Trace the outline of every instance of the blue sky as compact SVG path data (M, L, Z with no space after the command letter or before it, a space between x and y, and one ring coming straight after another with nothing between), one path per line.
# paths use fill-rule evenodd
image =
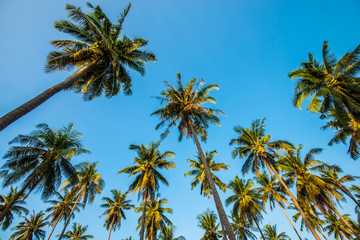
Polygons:
M75 128L83 133L83 144L92 154L74 159L74 163L85 161L99 161L99 171L107 183L103 193L93 204L77 215L75 221L89 226L88 233L100 239L108 235L103 225L104 217L99 218L103 211L99 206L103 196L109 196L112 189L126 191L131 179L124 175L117 175L118 171L132 164L134 152L128 150L129 144L146 144L159 139L160 132L154 129L159 120L149 115L161 106L152 96L157 96L164 87L163 81L174 83L178 71L186 81L192 77L203 78L209 83L217 82L221 89L213 93L217 100L216 107L222 109L226 114L222 119L222 128L212 126L209 130L209 139L202 149L219 151L216 160L232 165L228 173L219 173L220 178L227 182L240 172L243 160L231 158L231 147L227 144L235 135L232 128L236 125L249 126L252 120L266 117L267 132L275 139L287 139L296 145L304 144L304 152L313 147L325 148L318 158L330 164L339 164L348 174L359 174L359 163L349 159L344 145L326 146L332 135L331 131L321 131L320 127L324 124L317 116L292 106L293 82L286 74L307 59L307 52L312 52L316 58L321 59L321 47L324 40L329 40L330 49L339 56L359 45L360 34L355 24L358 20L359 1L288 1L282 0L258 1L172 0L135 0L124 25L123 33L131 37L140 36L149 40L149 49L156 54L158 62L146 64L147 72L144 78L132 71L133 85L133 96L119 95L110 99L101 97L90 102L82 102L81 95L70 92L60 93L0 133L0 156L9 149L8 142L20 133L29 133L37 123L45 122L52 127L60 127L74 121ZM66 18L65 4L70 3L85 8L85 1L48 1L0 0L0 10L1 36L0 41L1 59L0 115L4 114L69 76L71 72L44 73L44 65L47 54L54 49L48 44L52 40L69 38L64 34L57 32L53 27L54 21ZM183 235L189 240L201 239L202 231L197 226L196 216L208 208L215 209L213 201L200 196L200 189L191 190L189 178L185 178L184 173L190 169L186 160L196 155L196 148L191 140L177 141L176 128L161 146L161 151L170 150L175 152L176 169L162 172L169 180L169 187L161 186L160 194L167 199L174 213L169 217L177 227L176 235ZM138 214L129 211L121 229L112 234L112 239L120 239L130 236L137 237L135 231ZM277 224L279 229L295 239L295 235L280 210L276 209L265 216L263 223ZM111 19L115 20L128 1L91 1L94 5L99 4ZM32 194L28 199L28 207L37 211L45 207L38 194ZM344 213L353 213L354 206L349 200L340 211ZM0 234L4 240L10 236L10 230ZM223 200L230 195L229 191L220 195ZM136 203L137 197L131 196ZM302 232L310 239L309 234ZM1 193L9 191L5 188Z

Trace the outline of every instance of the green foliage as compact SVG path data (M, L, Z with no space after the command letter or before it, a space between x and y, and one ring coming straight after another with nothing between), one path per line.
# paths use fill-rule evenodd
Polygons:
M72 227L72 230L70 230L66 233L65 233L63 237L64 239L73 240L83 240L92 239L95 238L91 235L84 235L84 234L87 230L88 226L82 226L82 225L78 223L74 223Z
M220 239L221 235L218 229L219 229L219 224L221 223L217 223L218 218L217 217L215 213L209 209L206 210L206 211L201 214L197 216L198 222L198 226L205 231L204 235L203 236L200 240L216 240Z
M196 156L197 160L197 161L189 159L187 160L192 164L190 165L193 170L191 170L185 173L185 177L186 176L190 175L195 177L191 180L191 186L193 190L199 183L200 185L200 194L204 196L209 196L207 197L211 198L211 191L208 180L207 180L204 166L199 155ZM211 174L212 177L215 183L221 190L225 192L227 188L226 184L221 181L217 176L215 176L213 172L223 170L227 170L229 166L225 164L221 163L217 163L213 160L214 156L218 153L216 151L212 151L210 152L206 152L205 155L205 159L208 163Z
M48 223L44 217L45 214L42 212L37 213L37 215L34 211L32 215L31 213L29 220L27 217L23 216L24 221L20 222L16 227L12 228L13 233L14 232L11 236L9 240L35 239L38 240L44 239L45 235L45 231L41 229L41 228L45 227Z
M286 235L285 232L277 233L277 226L275 225L272 226L268 224L263 228L265 240L285 240L290 239L289 236Z

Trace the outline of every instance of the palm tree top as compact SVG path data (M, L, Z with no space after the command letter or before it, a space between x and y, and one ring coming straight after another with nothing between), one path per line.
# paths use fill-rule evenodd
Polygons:
M193 124L194 129L198 135L200 135L202 140L205 141L207 137L207 128L209 127L209 123L220 126L220 122L219 115L224 115L223 111L203 106L205 104L209 102L215 104L215 98L209 95L210 91L219 89L217 84L204 85L205 81L202 79L199 81L193 77L184 87L181 80L181 74L177 73L177 85L176 87L165 81L167 88L161 92L161 97L158 97L165 106L155 111L150 115L156 115L160 117L161 121L156 127L157 130L165 125L167 125L165 132L161 135L164 139L169 133L169 129L174 126L177 126L180 134L179 137L179 141L182 141L183 136L192 137L189 124Z
M81 224L77 223L73 223L72 230L73 231L69 230L66 234L65 233L63 237L64 239L75 240L81 240L92 239L95 238L91 235L87 235L83 234L87 231L88 226L82 226Z
M66 6L69 20L59 20L54 23L54 27L59 31L70 35L77 40L57 40L51 41L51 45L55 46L59 51L50 52L47 58L47 62L45 70L49 72L75 69L79 70L91 63L96 62L95 66L88 72L68 88L83 93L84 100L90 100L101 95L104 92L107 97L111 97L115 95L122 89L125 94L131 94L131 78L126 66L144 75L145 71L145 62L156 61L155 55L149 50L139 50L147 45L148 41L138 37L131 39L124 35L122 36L123 23L131 8L131 4L128 5L119 16L116 23L112 22L103 11L99 5L95 7L88 2L87 5L91 11L83 12L81 8L68 4Z

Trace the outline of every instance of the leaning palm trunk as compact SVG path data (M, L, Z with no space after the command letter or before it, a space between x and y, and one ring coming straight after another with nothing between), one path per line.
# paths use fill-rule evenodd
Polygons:
M228 236L230 240L235 240L235 236L229 222L223 207L220 199L210 172L209 167L204 155L200 144L195 131L193 127L193 122L189 119L189 124L191 133L193 136L199 153L200 159L201 159L204 166L206 177L209 183L210 188L212 193L219 217L222 226L224 226L226 235Z
M265 238L260 227L259 226L255 218L252 218L254 221L261 235L263 240L265 240ZM247 216L250 217L252 216Z
M300 240L302 240L302 239L295 227L290 219L286 213L279 200L274 197L276 196L273 196L274 198L277 202L279 206L289 222L296 233ZM267 164L266 166L271 176L273 176L273 174Z
M299 212L304 220L307 227L308 227L315 238L317 240L321 240L320 238L311 224L307 218L305 214L297 201L295 197L282 179L272 164L268 164L266 160L264 162L266 166L270 172L271 173L269 166L270 165L272 171L273 171L280 182L286 190L289 195L294 203Z
M96 64L100 59L100 57L94 61L81 69L77 72L66 79L64 81L49 88L34 98L13 110L0 118L0 131L1 131L17 120L31 111L59 92L69 87L86 73L90 71Z
M68 218L60 235L59 240L61 240L64 234L68 224L69 224L70 220L75 209L78 203L78 202L82 196L80 193L77 198L75 204L74 202L74 206L73 206Z
M62 212L58 217L49 235L47 239L48 240L49 240L52 235L55 228L60 220L62 216L61 217Z
M109 229L109 233L108 240L110 240L111 233L114 223L115 218L113 218Z
M143 206L143 212L141 222L140 236L140 240L144 240L145 224L145 215L146 207L147 193L148 193L146 189L144 193Z
M24 186L14 197L7 205L3 210L0 215L0 222L1 222L9 211L10 209L21 196L23 195L25 191L35 179L36 177L36 173L37 172L33 173L33 177L32 175L29 180ZM34 187L30 190L31 191ZM35 185L36 186L37 182Z

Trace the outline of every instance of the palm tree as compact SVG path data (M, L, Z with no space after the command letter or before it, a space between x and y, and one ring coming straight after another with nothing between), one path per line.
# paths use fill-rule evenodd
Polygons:
M98 162L91 163L89 162L84 162L75 166L77 170L77 175L79 179L78 183L75 184L70 182L64 182L64 189L71 189L69 194L73 194L76 200L71 210L69 217L68 217L62 232L60 235L59 240L62 238L67 226L69 223L72 215L77 205L80 202L81 198L83 207L84 209L87 203L92 204L96 197L96 195L100 195L102 191L104 185L104 181L102 178L101 174L97 173L96 167Z
M242 214L246 217L250 224L255 223L263 239L264 237L260 227L258 223L262 218L262 212L265 212L262 200L262 196L257 189L253 188L255 182L248 180L240 179L237 175L234 180L231 180L227 187L232 190L234 194L226 199L226 206L233 204L232 212Z
M131 39L124 35L120 38L125 18L129 12L131 4L126 7L118 18L117 23L112 23L99 6L95 7L88 3L91 11L85 13L78 7L67 4L66 7L70 20L60 20L55 22L54 26L57 30L71 35L75 40L57 40L51 41L51 44L61 50L50 52L47 58L46 71L49 72L59 71L76 68L76 71L69 77L62 82L55 85L19 107L0 118L0 131L2 130L21 117L28 113L59 92L63 90L74 89L75 92L82 93L84 100L91 100L99 96L104 92L107 97L111 97L119 93L121 89L127 94L131 94L131 78L126 66L144 75L145 73L145 62L156 61L155 55L151 52L147 50L139 50L148 44L147 40L140 38Z
M264 235L266 240L282 240L291 239L283 232L278 234L277 232L277 228L276 224L272 226L268 224L264 227Z
M189 83L184 87L181 81L181 74L177 73L177 87L175 87L166 82L165 83L168 88L161 92L162 97L158 97L167 104L164 107L159 109L150 115L158 115L162 121L155 127L158 129L168 123L166 130L161 136L164 137L169 134L170 127L177 126L179 131L179 141L181 141L184 135L188 138L193 138L197 147L198 152L204 166L206 175L215 203L221 224L225 227L226 235L228 235L231 240L235 240L235 237L223 207L214 182L211 177L211 173L199 141L198 134L204 142L207 138L207 129L210 123L220 126L220 122L219 115L224 113L220 110L219 110L202 106L208 102L215 103L215 98L209 95L210 91L218 88L218 84L213 84L202 86L204 84L204 80L198 81L194 78L190 79Z
M0 222L1 228L4 231L10 226L14 218L13 213L17 214L19 218L23 213L27 215L29 211L25 207L19 206L21 205L25 205L26 203L25 201L26 195L22 195L17 199L9 210L5 215L4 219ZM16 186L15 190L12 186L8 195L4 195L0 194L0 213L2 213L3 209L8 205L17 194L18 193L17 188Z
M293 102L296 107L300 108L304 99L311 98L311 100L308 106L308 111L310 111L322 114L322 118L327 113L330 107L334 107L336 111L344 107L354 117L359 118L360 110L360 80L357 76L360 68L360 61L358 61L360 50L360 45L355 48L354 51L348 51L338 62L334 54L329 52L328 41L324 41L322 49L323 63L318 62L313 56L312 54L308 54L308 62L303 62L300 68L290 72L289 75L292 79L297 78Z
M159 236L159 240L175 240L175 231L176 227L172 225L166 225L164 229L162 229Z
M346 239L350 239L350 238L352 234L351 232L344 224L339 218L337 218L336 214L330 212L326 218L325 223L327 224L324 228L328 233L328 234L330 237L332 233L334 235L334 239L339 239L343 240L345 236ZM345 213L344 217L348 218L349 215Z
M211 198L211 189L210 189L208 181L207 182L204 166L201 159L199 155L196 156L197 160L197 161L190 159L187 161L191 163L190 167L194 169L185 173L185 177L189 175L194 176L194 177L191 181L191 186L193 190L199 183L200 185L200 194L204 196L208 196L208 198ZM225 192L227 188L226 184L221 181L217 176L215 176L213 172L223 170L228 170L229 165L228 165L221 163L217 163L213 160L214 156L218 153L216 151L212 151L210 152L206 151L205 154L205 158L208 164L212 179L213 179L215 183L221 190Z
M275 141L270 141L272 136L270 135L265 135L264 123L265 119L261 121L259 120L252 121L251 128L244 128L240 126L235 127L234 130L239 136L230 141L230 145L239 145L232 151L233 158L239 157L240 158L246 158L245 162L242 168L242 173L246 175L250 170L258 176L260 168L265 165L271 176L274 174L285 189L288 195L289 195L305 221L316 240L320 240L320 239L316 232L312 227L309 221L305 216L305 214L301 208L295 197L278 173L274 165L274 158L278 156L275 151L279 149L284 150L289 150L293 149L293 145L286 141L281 140Z
M9 210L18 198L24 195L25 191L28 191L27 196L35 187L42 192L42 198L45 199L55 193L60 184L63 174L72 184L78 180L75 169L70 162L71 158L80 154L90 152L82 147L80 140L82 136L78 131L73 130L73 123L60 129L50 129L48 125L43 123L36 126L37 130L33 131L28 135L19 135L8 144L13 144L17 143L20 145L11 147L4 157L7 161L2 167L1 173L4 177L4 186L10 186L26 176L22 188L14 197L3 210L0 217L1 222Z
M160 152L159 147L162 142L154 142L149 145L144 146L143 144L139 145L130 145L129 149L135 151L138 156L134 160L134 166L128 167L118 172L119 173L128 173L129 177L136 176L134 181L129 187L130 192L137 192L143 195L143 211L141 223L140 240L144 240L145 220L145 212L146 202L159 188L160 182L168 186L168 182L166 179L157 169L168 169L175 168L175 163L170 161L169 163L166 158L172 158L176 155L170 151L166 151L163 153Z
M351 182L357 180L355 179L359 179L359 177L350 175L346 175L340 178L339 177L339 173L341 173L344 171L338 166L333 166L320 170L321 175L320 176L322 180L340 190L352 199L359 208L360 204L351 193L349 189L344 185L343 184L347 182Z
M70 193L65 189L63 196L59 193L54 194L57 196L58 200L50 200L46 202L49 203L53 205L53 206L48 208L46 211L51 213L47 216L47 219L51 217L52 219L49 224L53 226L53 227L49 235L48 236L47 240L49 240L58 223L63 220L66 221L70 216L71 211L75 203L74 200L74 195ZM74 210L78 212L79 212L79 208L76 206ZM71 218L75 218L74 214L72 214ZM79 206L83 205L80 203L78 203Z
M276 181L276 177L272 175L270 179L266 174L267 173L261 173L256 179L257 183L261 186L257 188L259 192L262 196L264 206L268 201L269 203L271 211L273 209L275 205L275 201L276 201L288 220L296 233L300 240L302 239L295 227L286 213L284 209L284 203L288 203L285 195L286 191L285 190L280 183Z
M83 240L92 239L95 238L91 235L84 235L84 234L87 230L88 226L82 226L81 224L75 223L74 223L72 227L72 231L68 231L63 237L66 239L71 240Z
M312 173L330 167L320 161L315 159L315 154L320 153L323 149L315 148L310 150L305 156L303 162L301 159L301 153L302 145L299 145L296 150L290 151L278 161L278 166L283 172L287 172L283 175L290 181L296 182L296 186L298 197L302 198L316 205L325 216L328 215L329 211L334 211L341 219L348 228L360 239L356 231L352 228L350 224L338 211L335 206L333 199L339 200L343 199L340 192L332 186L328 184L318 176Z
M131 204L130 205L131 200L127 200L128 192L122 193L120 191L116 190L111 190L113 197L114 198L104 197L101 199L107 203L102 204L101 207L106 208L106 211L102 214L107 216L105 221L105 225L107 229L109 232L108 240L110 240L111 232L114 229L119 229L121 225L121 218L126 219L124 210L129 210L135 206Z
M31 240L34 239L38 240L46 238L45 237L45 231L41 229L41 228L45 227L48 223L44 217L45 214L42 211L38 213L32 212L34 213L30 215L30 219L29 219L24 216L23 215L24 221L20 222L16 227L12 228L13 233L9 240L23 240L27 239Z
M145 220L146 238L149 240L155 240L159 229L161 232L167 225L171 225L173 223L164 215L167 213L172 214L172 209L163 206L169 202L164 198L160 198L160 194L155 195L157 196L150 195L150 199L148 201L141 203L144 204L145 202L145 207L141 205L141 206L136 208L134 212L140 212L145 210ZM139 224L137 228L138 230L142 226L143 218L144 217L140 217L138 221Z
M197 216L198 222L198 226L205 231L205 232L201 240L216 240L220 239L221 235L219 232L218 227L219 229L219 223L215 223L217 222L217 217L214 212L209 209L206 210L206 211L201 214Z
M321 128L324 130L329 129L327 128L333 129L336 131L335 135L330 141L327 145L331 146L335 143L339 143L341 142L346 145L347 143L347 139L350 138L349 143L348 153L352 159L357 160L360 155L360 122L354 119L351 114L344 110L338 110L336 113L335 110L332 106L327 115L328 118L332 118Z
M257 239L255 235L251 232L255 230L254 229L251 225L249 221L244 215L237 212L232 212L232 221L231 225L233 229L237 240L253 240Z

